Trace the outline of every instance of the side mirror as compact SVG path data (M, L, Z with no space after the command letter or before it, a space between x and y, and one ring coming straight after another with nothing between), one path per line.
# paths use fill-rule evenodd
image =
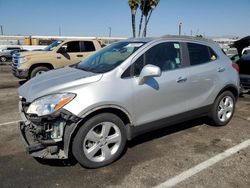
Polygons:
M66 48L62 47L58 49L57 53L61 53L62 54L67 53L67 52Z
M161 76L161 71L159 67L154 65L149 64L145 66L144 66L139 76L139 85L141 85L145 83L147 79L147 78L152 77L157 77Z

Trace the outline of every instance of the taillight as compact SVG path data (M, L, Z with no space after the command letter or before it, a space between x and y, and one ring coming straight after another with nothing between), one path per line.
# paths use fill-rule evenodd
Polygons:
M239 68L238 64L237 64L233 62L232 61L232 66L239 74Z

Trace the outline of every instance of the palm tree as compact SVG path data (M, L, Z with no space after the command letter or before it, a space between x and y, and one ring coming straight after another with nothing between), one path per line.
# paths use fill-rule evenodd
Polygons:
M139 26L138 38L139 36L140 38L142 25L144 12L145 6L147 1L141 0L140 8L141 10L141 16Z
M139 5L139 1L141 0L128 0L128 4L129 4L131 10L132 22L133 37L136 37L136 29L135 18L137 9Z
M143 32L143 37L146 37L147 31L147 26L153 11L156 7L158 4L160 0L143 0L147 2L146 3L144 10L145 24Z

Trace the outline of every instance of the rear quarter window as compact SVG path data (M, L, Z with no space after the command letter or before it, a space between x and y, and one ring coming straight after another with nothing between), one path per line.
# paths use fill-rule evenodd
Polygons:
M197 65L205 63L216 60L217 58L217 56L215 52L209 47L205 45L194 43L187 43L188 50L189 54L190 61L190 65Z

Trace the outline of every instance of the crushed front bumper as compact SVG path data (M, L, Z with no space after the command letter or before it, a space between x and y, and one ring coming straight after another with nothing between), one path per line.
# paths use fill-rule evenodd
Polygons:
M57 142L51 139L49 140L38 140L34 139L35 135L35 134L32 130L32 124L25 124L24 120L19 123L20 134L21 132L21 137L26 148L27 153L34 157L50 159L64 159L68 158L67 153L66 155L63 149L62 142Z
M77 125L82 119L63 109L59 110L52 114L46 116L40 117L34 115L30 115L26 113L29 103L26 103L24 99L21 99L19 106L20 114L23 120L19 123L19 127L22 139L25 145L27 153L34 157L40 158L53 159L64 159L68 158L69 149L70 145L71 137Z

